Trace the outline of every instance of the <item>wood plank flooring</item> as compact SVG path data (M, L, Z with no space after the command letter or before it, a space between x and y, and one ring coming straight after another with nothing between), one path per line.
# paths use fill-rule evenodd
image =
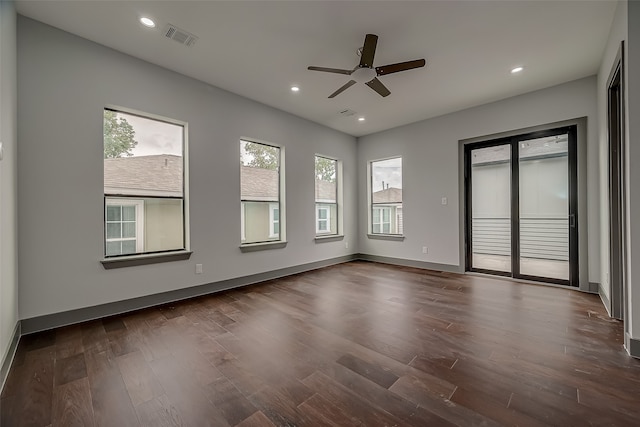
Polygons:
M253 427L280 426L482 426L508 425L533 426L640 425L640 361L629 357L623 349L623 324L608 317L597 295L483 277L429 271L364 262L351 262L231 291L22 337L1 400L1 426L230 426Z

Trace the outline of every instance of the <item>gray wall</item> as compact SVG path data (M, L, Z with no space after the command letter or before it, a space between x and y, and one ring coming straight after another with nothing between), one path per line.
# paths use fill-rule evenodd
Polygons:
M18 17L18 61L20 102L18 108L18 129L21 140L18 167L20 258L20 316L24 319L203 284L337 257L357 252L356 225L356 139L352 137L196 81L26 18ZM188 122L189 129L190 227L192 256L191 260L110 270L104 270L100 263L103 253L102 110L107 105L122 106ZM240 253L240 200L239 141L242 136L286 146L286 199L288 247L281 249ZM315 244L314 156L318 152L344 161L345 240ZM195 275L195 263L203 264L204 274Z
M17 198L16 167L17 159L16 116L17 110L16 83L16 13L12 2L0 1L0 139L4 147L4 156L0 163L0 368L5 360L18 319L17 244ZM0 375L0 385L3 379Z
M358 143L359 197L360 212L367 212L366 186L366 168L369 160L397 156L403 156L404 242L368 239L366 235L367 225L365 221L360 222L359 247L361 253L448 265L460 270L464 268L460 247L462 205L459 178L459 141L583 117L588 117L586 155L581 158L586 159L588 175L586 187L588 218L582 217L581 221L588 221L588 232L579 238L588 240L588 281L599 281L599 221L598 142L596 100L596 77L594 76L416 123L360 138ZM428 254L422 254L422 246L428 246ZM440 204L443 197L447 198L447 205ZM585 290L589 283L580 283Z

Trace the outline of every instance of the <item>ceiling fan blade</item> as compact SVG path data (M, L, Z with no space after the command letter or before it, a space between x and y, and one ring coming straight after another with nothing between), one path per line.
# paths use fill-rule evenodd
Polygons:
M362 49L361 58L359 66L361 68L373 68L374 58L377 44L378 36L373 34L366 34L364 45Z
M374 77L371 81L364 83L368 86L375 91L380 95L383 97L389 96L390 92L379 79L375 78Z
M351 80L337 90L328 97L329 98L333 98L341 93L356 83L356 81L355 80Z
M387 65L375 68L376 72L378 76L385 75L416 68L424 67L426 63L425 59L419 59L421 60L416 60L399 63Z
M309 66L308 69L309 70L325 72L341 74L350 75L352 74L354 70L348 70L331 68L321 67Z

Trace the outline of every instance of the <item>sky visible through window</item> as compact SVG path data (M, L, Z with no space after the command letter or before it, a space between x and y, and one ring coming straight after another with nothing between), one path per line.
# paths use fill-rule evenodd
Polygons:
M377 161L372 162L372 188L373 192L379 191L383 189L383 182L385 187L402 189L402 158L394 158L385 160Z
M135 131L135 140L139 142L131 152L134 156L142 156L164 154L183 156L182 147L183 127L178 125L118 112L116 116L124 118L132 125Z

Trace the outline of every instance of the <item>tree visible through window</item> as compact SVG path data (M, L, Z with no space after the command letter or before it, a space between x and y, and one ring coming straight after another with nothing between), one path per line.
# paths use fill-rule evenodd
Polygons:
M184 190L184 126L167 121L154 119L105 108L103 117L104 123L104 167L105 257L172 251L185 249Z
M241 163L241 241L245 244L282 240L282 219L280 177L281 151L279 147L261 143L240 140L241 153L240 157Z
M403 234L402 201L402 157L394 158L376 161L370 163L371 212L371 234Z

